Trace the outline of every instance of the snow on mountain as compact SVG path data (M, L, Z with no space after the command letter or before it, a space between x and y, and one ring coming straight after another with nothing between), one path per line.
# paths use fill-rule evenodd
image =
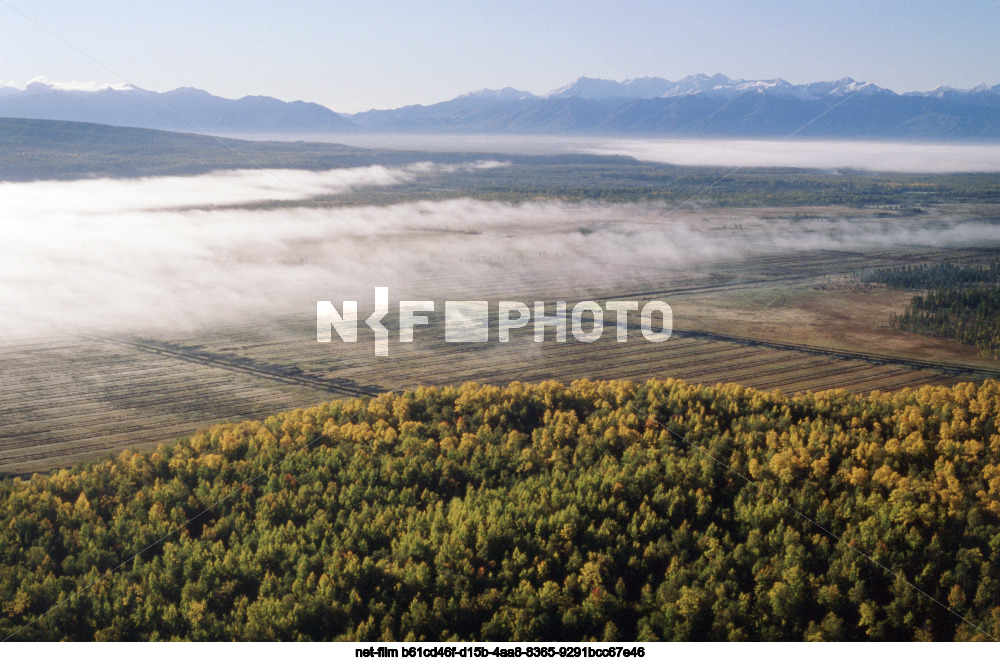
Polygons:
M1000 141L1000 85L982 85L966 91L942 86L929 91L902 94L851 78L795 85L783 79L733 79L721 74L696 74L674 81L652 76L619 81L585 77L540 96L515 88L483 89L430 105L416 105L387 110L372 110L344 117L316 103L286 102L260 95L228 100L191 87L159 93L131 87L72 83L54 83L38 78L22 87L10 84L0 85L0 116L69 120L172 130L223 133L299 133L348 131L450 133L513 133L769 137L786 135L888 139L959 140Z
M654 77L642 77L640 78L626 79L623 83L629 98L635 98L640 99L662 97L673 83L666 79Z
M580 77L572 83L552 91L545 95L544 98L574 98L594 99L617 98L628 98L627 89L625 84L617 81L585 77Z
M477 99L491 101L506 102L535 99L540 98L535 95L525 91L516 89L509 87L505 87L501 89L483 89L467 93L456 98L459 99Z
M0 82L0 92L7 93L22 91L31 88L37 91L47 89L62 91L72 91L95 92L111 89L116 90L124 90L135 89L128 83L104 83L72 81L68 82L60 81L49 81L45 76L39 76L22 85L14 81Z
M619 81L582 77L570 84L548 93L541 98L561 98L608 99L612 98L635 99L669 98L698 94L710 95L716 97L731 98L747 92L775 94L806 100L813 100L824 96L853 94L861 90L873 92L882 89L847 77L836 81L796 85L779 78L768 80L735 80L721 74L710 75L694 74L677 81L649 77Z

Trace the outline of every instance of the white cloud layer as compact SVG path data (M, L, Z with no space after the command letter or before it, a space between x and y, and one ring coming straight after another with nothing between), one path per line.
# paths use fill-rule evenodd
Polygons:
M584 151L596 154L625 154L641 160L695 166L748 167L786 167L836 169L847 168L880 171L943 173L952 172L1000 172L1000 149L993 145L894 143L860 141L746 140L655 140L619 140L601 141Z
M1000 172L1000 150L996 145L899 143L887 142L830 140L618 139L598 137L479 135L338 134L299 136L313 140L327 140L361 147L453 151L474 151L513 154L544 154L589 153L601 155L626 155L640 160L680 165L730 167L789 167L831 169L855 169L879 171L944 173L951 172Z
M111 179L77 180L65 182L41 181L25 183L0 182L0 208L10 215L51 217L69 214L76 215L115 214L131 211L167 209L215 205L228 205L275 200L299 200L325 194L336 194L360 187L393 185L406 182L435 166L423 162L402 168L390 169L383 166L338 169L323 171L295 170L242 170L222 171L202 176L153 177L137 179Z

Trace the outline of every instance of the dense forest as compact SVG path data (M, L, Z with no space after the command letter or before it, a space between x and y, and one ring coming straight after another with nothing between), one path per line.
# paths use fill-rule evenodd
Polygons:
M898 267L875 269L862 275L865 282L884 284L895 289L939 289L963 287L988 283L1000 283L1000 260L986 264L955 264L951 262L944 262L933 264L909 265Z
M891 318L892 328L956 340L964 344L975 347L981 355L1000 360L1000 286L965 288L939 288L931 290L925 295L914 296L905 311Z
M0 483L0 637L15 639L550 640L982 640L1000 637L1000 386L994 382L862 396L836 391L790 396L732 385L696 386L671 379L623 382L433 388L330 403L253 422L221 425L148 453L126 452L102 462Z
M927 294L915 295L902 313L891 316L890 325L896 329L955 340L975 348L984 356L1000 360L1000 265L1000 260L987 264L959 265L947 262L937 264L878 269L864 275L863 280L901 289L924 289Z

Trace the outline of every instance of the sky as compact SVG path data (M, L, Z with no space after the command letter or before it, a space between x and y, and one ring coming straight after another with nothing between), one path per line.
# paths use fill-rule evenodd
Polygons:
M928 90L940 85L962 88L1000 83L1000 0L736 1L723 0L606 2L594 0L552 1L425 0L421 1L221 0L138 2L127 0L0 0L0 81L22 85L41 76L52 82L129 83L159 92L190 85L232 99L251 94L317 102L342 112L439 102L476 89L511 87L542 94L584 76L617 79L657 76L675 80L694 73L722 73L733 78L766 79L781 77L793 84L850 77L899 91Z

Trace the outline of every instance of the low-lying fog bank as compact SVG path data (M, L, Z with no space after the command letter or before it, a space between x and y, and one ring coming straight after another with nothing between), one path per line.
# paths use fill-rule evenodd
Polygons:
M919 173L1000 172L1000 148L995 144L964 144L820 140L636 139L600 137L501 135L459 135L364 133L358 134L315 134L236 136L251 139L298 140L340 143L363 148L535 155L582 153L605 155L627 155L640 160L694 166L739 167L785 167L831 169L854 169Z
M316 300L372 300L374 286L389 286L392 297L423 299L460 295L471 300L574 287L584 290L635 283L637 268L649 275L707 270L717 263L792 251L1000 245L1000 223L931 213L915 217L880 219L785 216L764 210L672 209L668 206L547 203L508 204L467 199L331 209L305 205L290 209L214 209L206 204L306 198L314 194L409 181L440 166L413 166L396 169L376 167L316 172L231 172L189 177L0 184L0 230L0 337L47 336L57 332L121 332L220 322L235 324L264 315L313 315Z

